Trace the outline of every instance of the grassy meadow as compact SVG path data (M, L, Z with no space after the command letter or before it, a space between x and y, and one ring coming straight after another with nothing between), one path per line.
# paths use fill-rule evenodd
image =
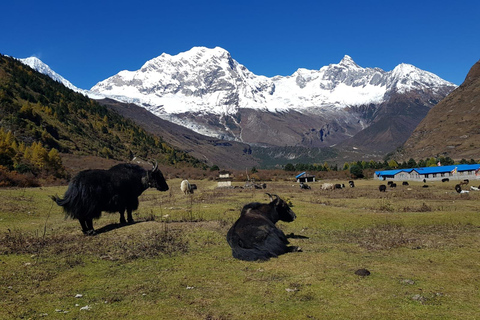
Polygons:
M429 184L429 188L422 188L423 183L413 183L380 193L377 180L357 180L355 188L325 191L320 189L321 182L311 183L312 190L302 190L292 181L267 182L266 190L217 189L215 181L193 180L199 186L193 197L181 194L179 179L168 180L170 191L162 193L149 189L140 198L140 207L134 214L135 224L119 226L119 214L105 214L93 224L99 234L92 237L83 236L78 221L65 218L61 210L48 196L56 194L63 195L67 187L17 188L0 188L0 319L340 319L480 319L480 192L455 193L454 182ZM252 201L267 202L266 191L291 202L298 219L290 223L278 222L279 226L303 252L286 254L265 262L245 262L234 259L225 238L227 231L237 218L243 205ZM360 268L367 268L372 273L365 277L354 274Z

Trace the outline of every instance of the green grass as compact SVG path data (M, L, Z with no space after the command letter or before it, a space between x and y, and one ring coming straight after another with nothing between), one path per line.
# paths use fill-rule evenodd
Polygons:
M192 181L200 187L193 197L183 195L179 189L180 179L169 180L171 190L165 193L149 190L140 197L140 208L134 215L137 223L108 231L93 237L83 236L78 221L65 218L60 208L49 199L49 195L65 193L65 187L22 189L0 189L0 319L35 319L44 317L54 319L344 319L477 319L480 297L480 192L461 196L455 192L452 184L434 183L427 190L416 184L389 189L387 193L378 192L378 181L367 180L357 181L354 189L322 191L319 183L312 184L312 190L302 190L288 182L271 182L265 190L216 189L214 181ZM253 201L267 202L265 191L277 194L292 203L298 219L291 223L278 222L285 233L306 237L290 239L292 244L302 247L303 252L286 254L266 262L247 262L235 260L225 239L226 232L237 218L243 205ZM107 226L115 226L119 219L118 214L105 214L93 224L97 230ZM365 277L356 276L355 270L367 268L372 274ZM80 309L89 305L89 311Z

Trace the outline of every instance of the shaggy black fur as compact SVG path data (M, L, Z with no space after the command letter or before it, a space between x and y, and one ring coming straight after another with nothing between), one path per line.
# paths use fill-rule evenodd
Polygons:
M57 196L52 196L52 199L60 206L62 206L67 216L79 220L84 234L91 235L95 234L92 220L100 218L102 211L120 213L120 223L126 223L124 212L127 211L127 216L129 224L133 222L132 211L137 209L139 204L138 198L148 187L154 187L160 191L167 191L169 188L161 172L156 166L151 170L146 170L139 166L134 164L119 164L107 170L85 170L78 173L71 181L65 194L63 200Z
M232 254L234 258L247 261L264 260L289 252L300 251L299 247L287 246L289 242L283 232L274 225L279 220L290 222L294 220L296 216L285 201L276 196L274 200L269 194L272 200L269 204L256 203L258 202L248 204L243 207L240 218L234 224L227 233L227 241L232 249Z

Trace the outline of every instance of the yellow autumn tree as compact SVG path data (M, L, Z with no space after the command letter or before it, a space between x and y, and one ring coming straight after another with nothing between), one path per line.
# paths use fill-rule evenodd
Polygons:
M42 146L41 142L34 142L30 147L31 151L29 160L31 164L39 169L44 169L48 162L48 153L46 149Z
M62 171L63 166L61 158L59 153L57 149L53 148L52 148L48 154L48 164L49 168L56 172Z

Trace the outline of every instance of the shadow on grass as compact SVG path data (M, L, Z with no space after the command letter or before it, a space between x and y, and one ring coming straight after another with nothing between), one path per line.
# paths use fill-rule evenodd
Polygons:
M146 221L133 221L135 222L123 223L114 223L106 225L98 229L95 229L95 235L97 235L108 232L125 227L136 224L141 223Z
M309 237L300 235L297 235L293 233L291 233L285 236L288 238L297 239L309 239Z

